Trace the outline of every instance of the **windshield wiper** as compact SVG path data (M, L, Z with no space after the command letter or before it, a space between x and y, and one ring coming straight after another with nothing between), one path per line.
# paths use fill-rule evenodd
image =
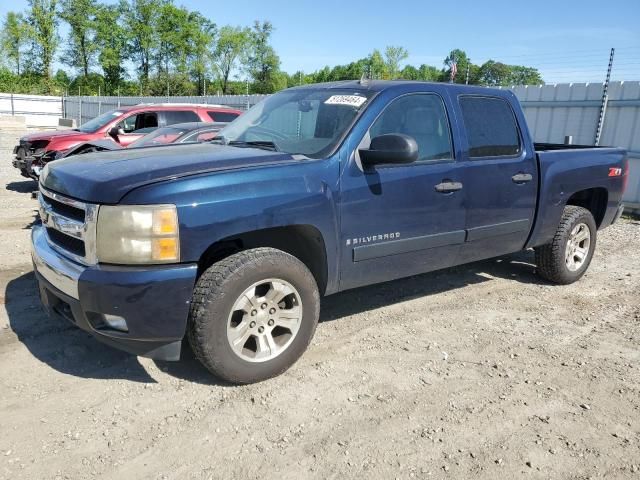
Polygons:
M227 142L227 145L231 146L235 146L243 148L244 147L253 147L273 151L279 151L278 146L272 141L261 140L253 141L242 141L236 140Z

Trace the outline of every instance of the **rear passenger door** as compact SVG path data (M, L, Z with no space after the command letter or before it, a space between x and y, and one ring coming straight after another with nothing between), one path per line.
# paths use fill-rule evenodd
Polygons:
M516 115L507 99L496 96L472 95L459 95L458 102L466 139L464 181L467 208L466 219L467 239L460 253L462 262L488 258L521 250L525 244L533 224L537 197L537 164L534 151L530 151L525 147L531 143L519 127Z

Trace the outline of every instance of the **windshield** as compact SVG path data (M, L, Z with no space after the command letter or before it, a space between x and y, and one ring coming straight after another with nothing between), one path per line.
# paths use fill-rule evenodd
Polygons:
M364 108L374 93L366 90L352 90L304 88L287 90L273 95L262 101L221 131L218 138L231 145L264 143L271 144L276 150L292 154L302 154L314 158L321 158L331 152L350 128L359 112Z
M155 130L147 135L133 142L129 146L129 148L150 146L159 145L163 145L172 143L189 130L188 128L170 127L164 127Z
M116 110L112 110L102 114L95 118L81 125L77 130L81 132L88 133L94 133L124 113L121 111Z

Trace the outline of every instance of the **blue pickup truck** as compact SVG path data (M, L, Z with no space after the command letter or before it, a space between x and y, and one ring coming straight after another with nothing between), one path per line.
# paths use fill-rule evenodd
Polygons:
M65 318L102 341L132 353L167 360L178 360L185 336L199 360L216 376L238 384L260 381L283 372L298 359L310 343L318 321L321 297L340 291L533 248L539 275L552 283L567 284L578 280L589 266L595 248L597 231L618 220L628 169L625 150L533 143L517 99L510 91L434 83L409 82L355 81L297 87L272 95L226 127L213 143L94 153L57 161L45 167L39 183L40 225L32 229L32 255L42 300L49 311Z

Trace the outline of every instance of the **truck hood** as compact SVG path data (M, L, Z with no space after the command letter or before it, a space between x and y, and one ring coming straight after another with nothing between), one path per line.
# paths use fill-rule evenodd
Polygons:
M253 148L242 148L211 144L177 144L164 147L152 147L83 154L60 160L47 164L40 177L40 182L45 188L76 199L93 203L117 204L128 192L138 187L149 184L196 174L285 163L300 162L302 157L284 153L267 151Z

